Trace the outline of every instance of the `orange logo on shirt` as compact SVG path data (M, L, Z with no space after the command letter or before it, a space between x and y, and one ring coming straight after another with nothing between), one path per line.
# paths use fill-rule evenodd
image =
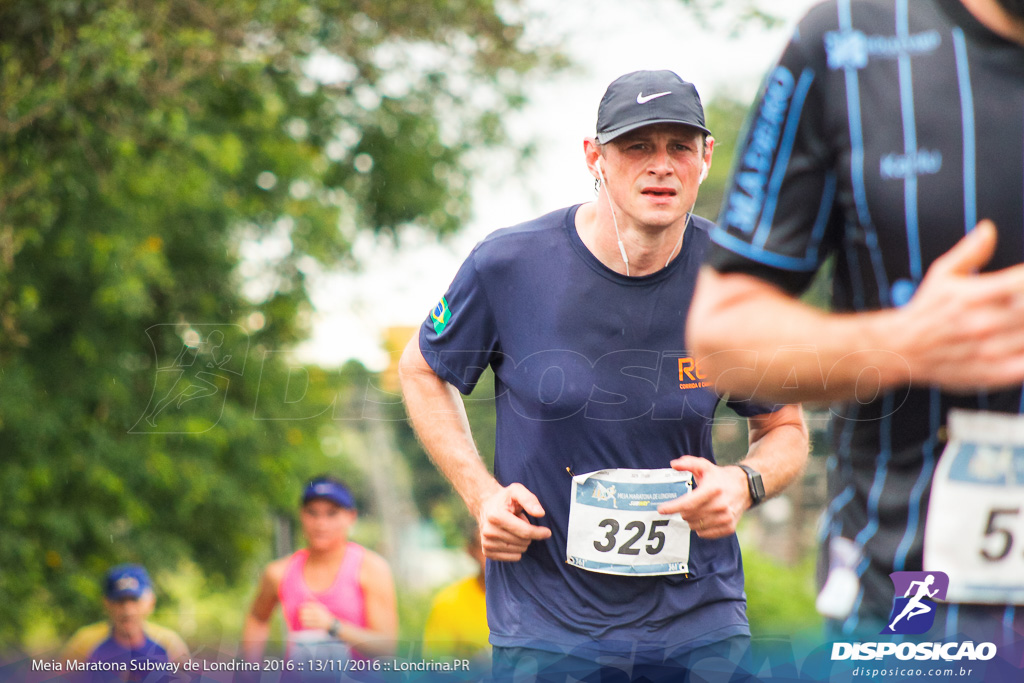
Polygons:
M680 385L680 389L686 389L701 388L711 386L711 382L705 381L707 376L700 371L695 360L691 357L682 357L678 359L678 373Z

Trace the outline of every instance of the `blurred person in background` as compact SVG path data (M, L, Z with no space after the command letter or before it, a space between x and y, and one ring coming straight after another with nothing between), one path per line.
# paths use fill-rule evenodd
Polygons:
M391 569L384 558L349 539L349 533L358 518L354 498L343 482L331 476L319 476L309 482L302 493L300 519L308 546L288 556L271 562L264 571L257 593L245 622L242 639L243 654L253 662L261 659L270 630L270 619L277 604L281 605L288 632L286 657L296 660L343 660L351 657L359 659L394 654L398 629L397 604Z
M104 607L108 616L107 620L83 627L76 632L65 646L62 656L65 660L113 663L127 666L129 670L114 676L125 680L142 680L152 671L166 670L161 665L183 663L189 659L189 651L183 639L174 631L147 621L155 608L156 600L151 580L145 568L137 564L121 564L110 569L104 580Z

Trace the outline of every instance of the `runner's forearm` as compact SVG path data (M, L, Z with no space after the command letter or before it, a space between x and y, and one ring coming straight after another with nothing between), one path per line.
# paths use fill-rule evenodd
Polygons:
M439 378L425 361L418 345L418 339L414 337L406 348L398 367L405 403L413 428L428 454L465 502L473 516L477 518L482 500L501 488L481 459L474 443L464 405L456 389Z
M788 405L775 412L750 418L748 423L750 447L747 455L742 462L761 473L766 499L780 493L799 476L806 464L810 446L808 430L803 418L801 405Z
M871 381L870 391L886 389L910 381L910 368L903 354L891 348L901 332L887 324L893 313L884 312L849 315L832 314L815 309L750 276L718 273L705 266L699 278L698 293L690 310L687 342L703 371L713 380L716 392L738 398L794 403L831 400L855 395L859 382ZM864 375L865 368L875 368L870 378Z
M341 621L339 626L337 639L353 647L364 655L375 657L394 655L397 649L397 644L394 635L368 628L362 628L348 622Z

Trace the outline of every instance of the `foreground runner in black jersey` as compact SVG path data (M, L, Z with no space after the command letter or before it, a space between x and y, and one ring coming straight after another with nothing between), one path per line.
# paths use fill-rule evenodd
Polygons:
M803 20L765 85L741 148L713 240L709 268L703 269L691 313L688 340L720 389L768 401L849 400L834 409L834 457L829 474L830 501L823 524L823 554L852 547L854 580L845 591L822 593L821 608L832 616L836 634L877 635L891 623L894 593L890 572L928 570L949 575L948 606L940 605L935 622L938 634L1010 643L1024 634L1024 443L1016 415L1024 410L1024 121L1024 4L1017 0L832 0L816 7ZM830 255L835 256L832 315L803 306L795 299ZM949 415L956 407L1013 414L966 416L942 465L937 462L950 436Z
M709 222L690 213L714 150L696 90L672 72L631 73L610 84L599 111L596 137L584 141L587 168L600 183L598 198L492 234L476 247L402 359L403 388L414 427L431 455L478 518L487 561L486 598L496 676L510 679L518 664L550 681L599 675L597 660L627 676L680 680L684 670L712 655L734 667L749 637L736 525L745 509L782 489L799 471L807 456L807 435L798 406L732 405L749 420L751 445L744 468L716 466L711 446L711 424L719 398L707 389L701 370L682 345L684 322L694 282L708 243ZM477 454L458 392L469 393L487 366L493 367L497 383L495 473L492 477Z

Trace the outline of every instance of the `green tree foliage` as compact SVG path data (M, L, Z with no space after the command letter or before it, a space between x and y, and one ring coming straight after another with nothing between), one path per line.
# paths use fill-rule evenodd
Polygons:
M0 566L0 645L20 645L31 616L45 611L62 633L97 613L99 578L114 561L142 561L157 573L188 558L206 575L231 581L269 536L267 509L292 509L299 480L328 465L319 449L319 431L336 397L292 395L304 386L281 352L305 336L309 270L352 265L351 244L359 229L395 234L411 223L443 235L460 227L468 213L466 150L501 142L500 116L522 103L523 74L556 65L559 56L541 45L525 44L522 24L490 1L298 0L8 0L0 5Z
M744 574L746 578L747 612L752 631L760 637L786 635L792 636L801 632L820 632L822 621L815 608L816 590L814 580L815 559L809 556L795 566L784 566L746 545L743 549Z

